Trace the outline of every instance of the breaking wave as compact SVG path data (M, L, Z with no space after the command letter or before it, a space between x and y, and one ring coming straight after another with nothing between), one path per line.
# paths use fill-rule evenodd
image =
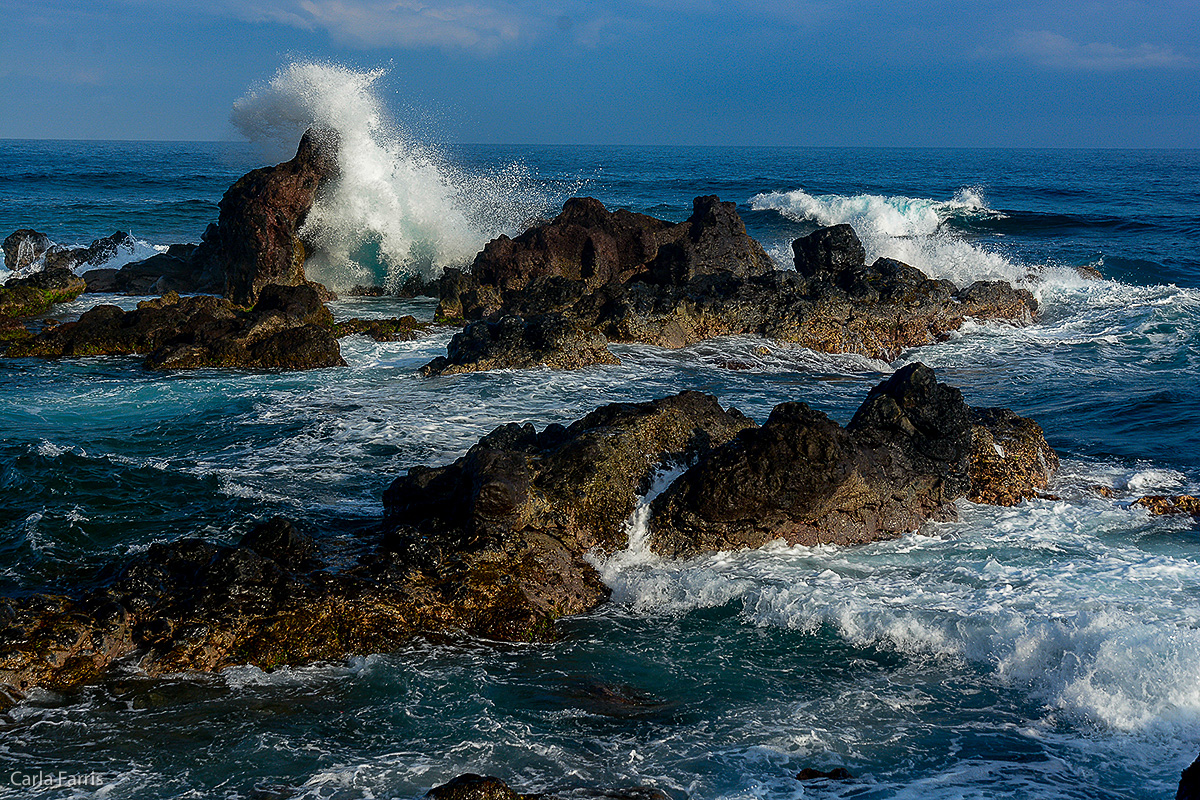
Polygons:
M268 83L250 91L234 103L232 121L243 134L277 160L289 159L305 129L315 124L334 128L340 135L340 178L318 198L305 224L304 235L318 245L305 267L310 276L337 289L362 284L395 287L409 276L437 277L445 267L467 265L486 242L502 233L512 233L551 207L548 193L521 163L507 164L489 172L471 172L453 164L437 146L419 140L387 112L379 85L386 70L359 71L327 63L293 63L281 69Z

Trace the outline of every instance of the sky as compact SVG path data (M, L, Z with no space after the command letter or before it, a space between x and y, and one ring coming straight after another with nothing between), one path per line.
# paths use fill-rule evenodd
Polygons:
M450 142L547 144L1045 147L1200 147L1200 4L1193 0L1055 2L1051 0L875 1L610 0L543 2L516 0L0 0L0 138L237 140L229 115L234 101L294 60L321 60L359 69L385 68L384 101L398 115Z

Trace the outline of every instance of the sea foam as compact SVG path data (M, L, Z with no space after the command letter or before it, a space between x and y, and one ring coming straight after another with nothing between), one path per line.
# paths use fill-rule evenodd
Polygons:
M439 148L420 140L387 112L380 86L386 70L360 71L325 63L293 63L281 69L269 82L247 93L234 104L231 120L248 139L259 144L272 159L289 159L305 129L315 124L332 128L340 134L340 178L317 199L302 233L317 245L305 267L310 276L337 289L362 284L396 286L411 274L436 278L444 267L467 265L486 242L501 233L511 233L549 208L549 196L521 164L510 164L488 172L471 172L453 164Z

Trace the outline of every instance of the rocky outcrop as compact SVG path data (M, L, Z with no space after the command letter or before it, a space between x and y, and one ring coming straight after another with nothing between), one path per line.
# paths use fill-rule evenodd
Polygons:
M304 369L345 365L332 330L333 318L311 286L282 287L270 285L261 292L257 305L245 312L226 300L206 295L183 298L172 292L160 298L139 303L136 310L126 312L115 306L100 305L83 314L78 321L48 329L29 341L16 344L5 354L11 357L31 356L48 358L138 354L147 355L146 367L165 370L205 367L231 367L257 369Z
M1160 495L1149 495L1138 498L1131 503L1132 507L1146 509L1151 515L1163 516L1189 514L1195 516L1200 516L1200 498L1189 495L1166 496Z
M440 285L439 316L443 319L496 319L509 313L525 317L555 311L601 331L611 341L643 342L675 348L720 335L752 335L790 342L823 352L852 352L890 361L909 348L934 343L962 325L966 318L999 319L1022 324L1030 322L1038 307L1031 293L1002 282L977 282L961 289L946 281L935 281L909 265L885 257L866 265L864 249L850 225L822 229L793 242L796 271L776 271L760 246L748 236L733 204L697 197L691 218L678 226L627 212L607 213L597 200L570 200L559 217L512 240L501 238L486 246L469 273L448 270Z
M973 502L991 505L1012 506L1024 500L1042 496L1059 466L1059 458L1047 442L1040 426L1035 422L1002 408L972 408L970 415L973 443L969 469L971 487L966 498Z
M579 556L595 547L610 553L626 544L621 525L636 506L639 495L648 490L655 471L665 463L683 463L732 439L738 432L756 425L736 410L723 410L713 396L692 392L643 403L621 403L601 407L567 427L552 424L539 433L530 425L508 424L488 434L452 465L434 468L417 467L393 482L383 495L389 546L398 552L427 551L432 559L465 547L500 546L509 538L530 533L553 537Z
M198 268L194 260L198 246L190 244L176 244L169 247L166 252L160 253L143 260L125 265L119 269L102 268L85 271L82 276L87 283L87 291L94 293L116 293L133 295L164 294L169 291L192 293L213 293L222 291L223 287L211 274L207 274Z
M351 335L365 335L379 342L410 341L425 333L432 327L432 323L417 321L411 314L396 318L387 318L365 319L353 318L334 323L332 328L334 335L340 338Z
M46 312L55 304L72 300L85 290L85 282L71 271L59 268L49 268L22 278L13 278L0 285L0 343L27 340L31 335L22 321Z
M21 272L29 268L39 260L53 244L47 235L31 229L18 229L4 239L2 246L4 262L4 267L13 272Z
M524 319L514 316L506 316L495 322L480 321L472 323L453 337L448 346L448 356L436 358L421 368L421 373L426 376L447 375L484 370L543 367L554 369L576 369L597 364L620 364L619 360L609 351L605 338L597 331L556 313L549 313Z
M954 500L969 490L968 461L972 449L969 410L958 390L936 382L932 370L915 363L899 371L872 391L846 429L801 402L777 405L763 427L746 430L729 443L707 455L675 481L650 507L651 549L666 556L684 557L715 550L756 547L779 538L791 544L859 544L897 536L915 530L925 521L955 518Z
M338 176L336 131L313 128L304 134L294 158L278 165L254 170L242 177L227 190L219 204L220 212L218 222L207 230L192 260L201 281L222 281L225 296L238 305L252 306L265 286L273 284L294 286L307 283L303 267L307 252L299 232L320 189Z
M762 427L710 396L691 391L643 403L616 403L599 408L568 426L501 425L451 465L412 468L384 491L383 533L368 541L357 564L328 566L316 544L283 519L263 523L234 547L191 539L155 545L125 565L108 584L78 595L35 595L0 601L0 682L10 702L36 686L66 691L102 676L116 660L155 675L247 664L268 668L393 649L416 634L454 631L506 641L552 640L557 618L592 610L609 596L591 559L625 548L630 534L625 525L664 467L693 465L649 506L650 546L661 554L682 555L754 546L778 537L788 541L856 543L897 536L927 520L953 517L955 499L969 492L973 427L969 410L958 391L937 383L931 371L916 363L874 388L846 429L800 403L781 403ZM296 288L264 290L260 305L277 291L283 299Z

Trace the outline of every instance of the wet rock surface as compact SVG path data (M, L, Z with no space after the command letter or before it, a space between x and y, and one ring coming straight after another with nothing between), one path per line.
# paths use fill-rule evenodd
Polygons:
M932 370L914 363L873 389L846 429L801 402L777 405L763 427L743 431L737 438L707 455L675 481L651 506L651 549L663 555L681 558L715 550L757 547L779 538L790 544L859 544L897 536L917 529L924 521L954 519L954 500L967 494L971 432L967 406L958 390L936 382Z
M75 357L105 355L147 355L146 367L165 370L204 367L230 367L260 369L304 369L345 365L332 330L333 318L311 286L268 286L262 292L257 305L245 312L224 299L205 295L183 298L172 292L160 298L139 303L136 310L126 312L113 305L100 305L83 314L78 321L50 328L34 338L10 347L7 357Z
M1149 495L1138 498L1131 503L1131 507L1144 508L1151 514L1158 516L1187 514L1200 517L1200 498L1189 495L1166 496L1160 495Z
M529 317L505 316L496 322L478 321L470 324L450 340L447 356L437 358L421 368L421 373L426 376L446 375L496 369L544 367L554 369L576 369L597 364L620 364L607 346L607 340L597 331L557 313L549 313Z
M22 322L47 311L56 303L68 302L79 296L86 288L84 281L68 269L52 268L36 272L26 277L10 279L0 286L0 346L29 339L32 335Z
M243 176L228 189L219 204L219 220L206 231L201 244L191 258L199 280L222 283L226 297L237 305L250 306L256 302L260 291L267 285L300 285L307 282L303 267L307 251L299 232L321 188L340 174L337 162L338 140L334 131L312 128L304 134L293 159L275 166L257 169Z
M53 244L47 235L32 229L18 229L4 239L2 246L5 269L15 272L20 272L26 270L38 261Z
M456 633L509 641L549 640L556 636L555 620L594 609L609 596L593 560L626 547L630 534L626 523L663 469L691 466L650 505L650 547L674 557L754 546L770 541L859 543L897 536L926 520L953 518L955 500L971 492L972 415L958 390L938 383L930 369L914 363L874 388L845 429L802 403L781 403L762 427L708 395L690 391L652 401L605 405L569 425L504 424L450 465L412 468L385 490L382 532L365 540L357 563L331 568L315 543L287 520L273 519L249 532L236 547L191 539L156 545L124 566L103 588L79 595L38 595L0 601L0 680L11 703L35 686L64 691L97 679L118 659L150 676L247 664L267 668L395 649L416 634ZM293 293L310 287L270 287L261 298L287 314Z
M972 408L970 418L973 434L973 445L970 463L971 488L966 497L973 502L992 505L1011 506L1043 494L1048 488L1050 480L1059 467L1058 456L1047 442L1040 426L1032 420L1021 417L1008 409L992 408Z
M796 271L779 271L745 229L732 204L701 196L689 220L676 225L623 211L611 213L592 198L573 198L554 221L532 228L513 241L502 236L485 247L468 273L449 269L440 284L439 318L446 320L498 319L505 315L531 316L556 311L600 331L611 341L642 342L675 348L720 335L753 335L794 343L822 352L850 352L891 361L907 348L930 344L958 329L968 317L1028 324L1038 309L1032 294L1002 282L978 282L962 288L929 278L915 268L886 257L866 265L864 249L850 225L822 229L793 242Z

